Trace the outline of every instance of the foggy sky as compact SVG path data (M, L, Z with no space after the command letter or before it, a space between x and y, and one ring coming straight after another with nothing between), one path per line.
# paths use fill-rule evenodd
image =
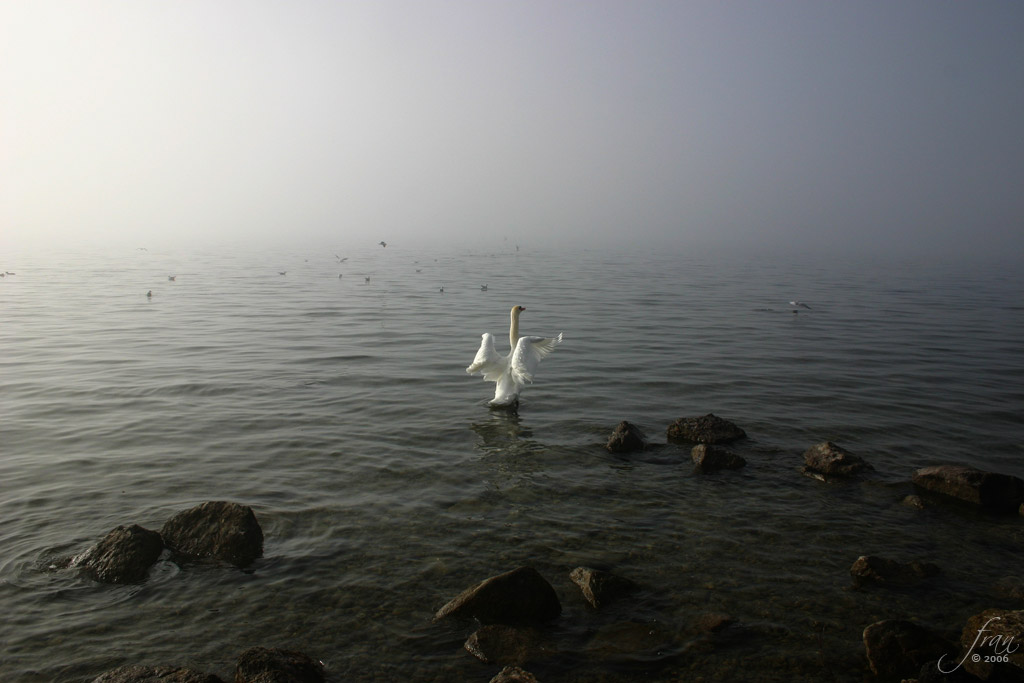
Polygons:
M884 1L880 2L498 1L265 1L34 0L0 5L0 246L76 242L129 244L324 242L328 244L439 242L484 245L508 239L531 244L659 244L838 245L851 248L1024 251L1024 2Z

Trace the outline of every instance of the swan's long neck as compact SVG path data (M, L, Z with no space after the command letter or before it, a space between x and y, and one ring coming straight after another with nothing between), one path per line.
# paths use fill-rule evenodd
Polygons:
M522 310L517 306L511 310L510 337L510 346L513 351L515 349L519 336L519 317Z

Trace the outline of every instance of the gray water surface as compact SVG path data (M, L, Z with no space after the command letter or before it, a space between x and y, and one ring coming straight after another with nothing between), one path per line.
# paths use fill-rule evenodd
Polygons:
M0 608L0 680L84 682L121 663L186 665L230 679L237 654L253 645L299 649L323 660L331 681L487 681L501 667L480 663L461 648L474 625L430 622L434 611L467 586L527 563L554 584L564 615L546 633L560 653L527 666L544 681L713 680L862 680L866 673L860 632L876 619L909 617L954 635L976 611L1008 605L992 591L997 579L1019 575L1022 521L940 506L917 511L900 504L915 468L948 461L1024 475L1024 312L1021 273L948 264L773 260L729 254L415 252L391 247L353 252L343 265L326 252L67 252L5 255L11 275L0 281ZM103 586L50 565L82 550L121 523L158 529L173 513L207 500L232 500L252 506L266 534L265 556L248 569L160 561L140 585ZM525 305L521 333L566 336L524 393L517 415L487 409L494 386L464 373L486 331L503 350L511 305ZM664 444L671 420L710 412L738 423L750 438L731 447L749 462L742 471L695 475L687 446ZM939 563L943 576L913 591L851 590L849 568L859 554ZM798 473L806 447L829 439L867 459L877 471L864 480L826 485ZM640 593L598 612L588 607L567 575L579 564L609 569L642 584ZM629 456L609 454L602 445L623 418L640 425L658 448ZM691 632L694 620L711 611L736 619L730 636L707 642ZM813 306L792 314L792 298Z

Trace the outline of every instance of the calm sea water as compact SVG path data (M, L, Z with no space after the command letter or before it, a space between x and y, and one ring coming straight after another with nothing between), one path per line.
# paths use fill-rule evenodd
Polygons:
M324 661L331 681L487 681L500 667L480 663L460 648L472 625L430 623L434 611L468 585L524 564L533 565L554 585L564 613L547 634L560 652L527 666L544 681L713 680L862 680L866 672L860 631L878 618L909 617L954 634L970 614L1006 603L992 591L997 579L1020 574L1023 522L941 507L918 511L899 504L914 468L952 461L1024 476L1024 276L1018 271L944 264L633 253L415 252L393 247L349 252L341 265L330 252L188 253L149 251L5 254L0 291L0 680L80 682L124 663L188 665L229 679L238 653L254 644L299 649ZM171 514L203 501L227 499L253 506L266 535L265 554L250 570L159 562L141 585L103 586L50 567L54 559L80 552L120 523L158 529ZM511 305L524 304L523 334L565 334L565 342L543 365L515 415L486 408L494 386L463 373L486 330L504 344ZM712 412L738 423L750 437L732 448L749 462L742 471L695 475L686 447L670 445L630 456L610 455L602 446L618 420L634 421L659 445L671 420ZM860 554L935 561L944 572L933 584L913 590L851 590L848 568ZM827 438L864 457L877 468L874 478L845 484L822 484L799 474L802 450ZM588 608L567 575L579 564L610 569L643 585L638 595L597 612ZM711 641L696 638L689 627L708 611L736 618L730 633ZM806 300L813 308L792 314L790 299Z

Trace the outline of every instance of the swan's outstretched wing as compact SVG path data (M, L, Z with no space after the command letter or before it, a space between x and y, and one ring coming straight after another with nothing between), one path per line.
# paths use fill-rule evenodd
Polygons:
M466 372L470 374L482 373L484 380L497 382L506 369L508 360L497 353L494 344L494 337L489 333L483 333L480 347L471 365L466 368Z
M551 353L562 340L561 332L556 338L545 338L533 336L529 337L520 337L511 359L511 376L517 384L522 385L533 381L533 375L542 359Z

